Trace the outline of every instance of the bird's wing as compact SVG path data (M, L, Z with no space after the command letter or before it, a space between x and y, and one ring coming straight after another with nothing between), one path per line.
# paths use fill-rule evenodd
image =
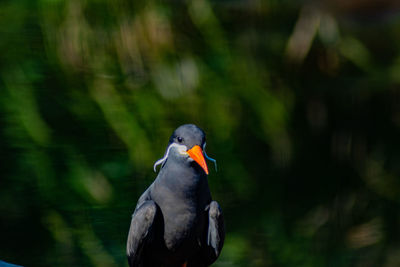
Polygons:
M208 225L207 242L207 246L211 247L213 251L212 256L214 262L221 252L225 237L225 232L222 211L219 205L216 201L212 201L209 206L208 213Z
M142 266L143 259L142 257L143 251L147 245L151 243L154 233L154 226L156 217L158 212L156 203L151 200L146 200L141 203L139 203L132 217L131 223L128 236L127 245L127 254L130 267L131 266Z
M219 205L216 201L212 201L206 208L206 214L208 218L208 226L205 230L205 238L201 245L201 249L200 253L194 256L189 262L187 266L190 267L208 266L215 262L219 255L222 249L225 237L224 221L223 218L222 211Z

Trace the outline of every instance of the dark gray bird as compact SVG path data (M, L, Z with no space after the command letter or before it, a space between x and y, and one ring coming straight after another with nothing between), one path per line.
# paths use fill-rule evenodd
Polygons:
M217 259L222 249L225 235L223 218L220 206L216 201L212 201L207 179L208 171L205 157L215 162L215 160L209 158L205 152L205 133L198 126L191 124L179 126L172 134L164 157L155 163L154 168L161 163L161 169L156 179L142 195L139 199L131 220L127 243L127 253L129 266L152 267L191 267L209 266Z

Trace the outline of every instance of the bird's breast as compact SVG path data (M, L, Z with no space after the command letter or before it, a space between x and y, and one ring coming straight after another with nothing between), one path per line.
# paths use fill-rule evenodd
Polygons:
M166 245L168 249L174 251L180 247L189 240L196 240L195 231L198 221L198 216L196 211L191 207L186 207L180 204L180 207L164 207L164 230L164 240Z
M204 219L203 212L210 199L210 195L206 176L190 173L177 173L169 172L168 175L162 175L155 181L152 193L152 198L159 206L163 216L164 224L164 238L165 244L170 251L180 250L183 247L189 247L197 243L197 234L199 229L204 223Z
M158 188L159 194L154 198L160 209L163 217L164 225L164 240L166 245L169 250L175 250L183 244L185 240L194 238L195 230L197 228L199 208L197 198L194 194L193 198L173 192L168 188Z

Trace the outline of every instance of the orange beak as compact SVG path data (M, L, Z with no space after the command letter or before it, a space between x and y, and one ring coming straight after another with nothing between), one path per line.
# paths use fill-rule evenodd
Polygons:
M204 157L202 149L201 150L200 146L196 145L187 151L187 152L191 158L199 164L203 169L208 176L209 173L208 168Z

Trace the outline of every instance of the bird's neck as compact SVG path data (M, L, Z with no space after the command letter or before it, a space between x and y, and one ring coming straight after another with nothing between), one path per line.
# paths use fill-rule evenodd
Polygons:
M192 198L198 198L198 192L209 192L207 177L201 168L196 168L196 164L168 161L167 161L165 166L161 169L160 176L160 186L166 187L170 191L177 197L182 198L188 199Z

